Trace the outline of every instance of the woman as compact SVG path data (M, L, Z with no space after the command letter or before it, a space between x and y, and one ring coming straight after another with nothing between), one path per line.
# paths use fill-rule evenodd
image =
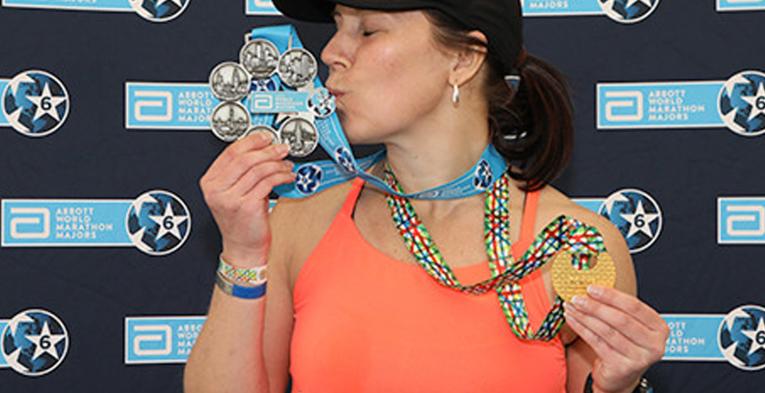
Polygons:
M186 392L284 392L291 374L294 392L583 392L633 392L646 369L661 358L669 329L657 313L635 297L635 277L629 253L619 232L603 218L578 206L548 184L563 168L570 150L572 129L571 108L565 85L556 71L521 49L520 6L517 0L455 1L274 1L286 15L306 19L333 18L338 30L320 55L331 71L326 86L334 93L344 130L352 144L384 143L388 157L369 172L396 182L407 192L422 191L451 181L474 166L490 142L512 163L509 189L510 235L513 256L518 260L546 225L562 214L598 229L617 267L616 289L595 287L566 306L566 325L549 341L521 339L512 333L492 291L481 295L464 294L442 286L427 275L407 248L393 222L387 195L357 179L303 200L281 200L269 217L268 196L273 187L294 181L285 145L269 146L271 138L257 133L231 145L216 159L199 183L224 239L221 259L242 269L268 265L268 296L244 300L215 289L206 323L189 358L184 381ZM461 282L474 283L490 277L483 237L485 194L459 199L410 202ZM548 263L520 282L530 325L536 330L555 299ZM520 75L520 84L505 85L506 74Z

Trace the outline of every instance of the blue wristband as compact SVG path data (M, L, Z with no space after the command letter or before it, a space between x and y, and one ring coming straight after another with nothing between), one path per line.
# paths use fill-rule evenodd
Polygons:
M227 280L219 274L216 274L216 284L224 293L238 298L247 299L257 299L263 297L266 293L266 289L267 283L252 287L237 285Z

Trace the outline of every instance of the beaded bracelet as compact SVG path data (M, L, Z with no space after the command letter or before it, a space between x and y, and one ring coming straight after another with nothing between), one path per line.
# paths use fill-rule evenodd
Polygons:
M266 289L267 283L264 283L258 286L250 287L252 286L240 286L230 281L219 273L216 276L216 284L222 291L228 295L243 299L257 299L263 297L266 293Z
M653 388L645 377L641 377L640 383L638 385L633 391L633 393L655 393ZM593 381L591 372L587 377L587 379L584 388L584 393L593 393L592 387Z
M265 283L267 280L267 265L250 268L240 268L233 266L228 263L220 256L219 259L218 273L221 274L231 282L238 284L243 284L249 286L258 286Z

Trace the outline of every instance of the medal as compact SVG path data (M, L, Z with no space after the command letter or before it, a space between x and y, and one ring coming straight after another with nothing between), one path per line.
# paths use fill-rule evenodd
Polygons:
M211 118L211 125L213 133L220 139L226 142L232 142L242 137L250 127L250 115L246 108L241 104L237 102L222 102L214 109Z
M298 89L306 86L312 82L316 77L318 73L318 63L314 56L308 51L302 48L292 48L284 53L279 60L278 68L277 72L282 81L288 86L294 89Z
M612 257L606 252L602 252L597 255L597 261L595 265L578 269L574 267L572 254L561 250L554 258L552 269L552 281L554 289L564 301L569 302L573 296L581 296L586 295L588 286L593 284L605 287L614 287L616 278L616 269Z
M256 80L267 80L273 75L277 68L279 61L279 52L276 46L270 41L263 39L254 39L247 41L240 51L240 63L252 76Z
M246 97L250 90L251 82L251 77L245 68L238 63L230 62L223 62L215 67L212 71L209 78L209 82L213 95L217 98L223 101L238 101Z
M310 97L309 97L307 105L310 111L316 116L320 118L327 118L335 112L336 108L336 104L334 96L332 96L326 88L319 88L314 90Z
M271 127L266 125L256 125L248 130L245 135L245 137L253 133L261 132L265 132L271 135L272 139L271 144L281 144L281 139L277 131Z
M300 117L291 117L283 123L279 130L279 134L283 142L289 145L290 149L290 155L296 157L305 157L311 154L316 148L318 144L318 134L316 129L312 122Z

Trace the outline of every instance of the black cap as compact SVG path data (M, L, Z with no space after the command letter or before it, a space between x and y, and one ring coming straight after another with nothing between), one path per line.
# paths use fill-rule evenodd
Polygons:
M294 19L312 22L333 22L332 13L336 3L355 8L389 11L398 11L422 9L436 9L461 22L466 28L481 31L488 39L489 51L497 55L503 66L503 73L507 75L517 75L518 71L514 68L523 46L521 5L519 0L392 0L273 0L273 5L286 16Z

